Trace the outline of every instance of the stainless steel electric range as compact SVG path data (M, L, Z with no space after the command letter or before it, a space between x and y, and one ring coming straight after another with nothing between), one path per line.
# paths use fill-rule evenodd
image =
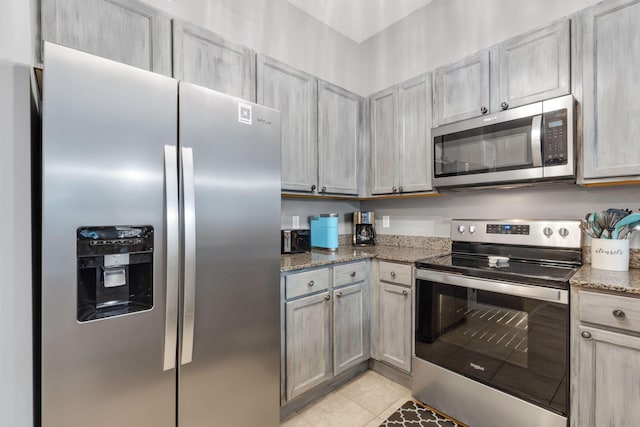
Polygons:
M566 427L568 416L569 279L581 265L581 235L578 221L508 220L453 220L451 225L452 253L420 260L416 264L416 285L415 350L412 393L414 397L474 427L518 426L523 427Z

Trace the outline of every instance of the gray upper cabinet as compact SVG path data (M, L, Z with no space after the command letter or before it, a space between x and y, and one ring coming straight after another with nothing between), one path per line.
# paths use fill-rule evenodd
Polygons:
M396 172L397 156L397 113L398 95L397 88L393 87L371 96L370 104L371 124L370 144L371 152L371 194L386 194L395 192L397 179Z
M416 78L407 81L399 85L399 124L400 128L399 143L399 175L398 188L399 192L415 192L432 190L431 176L432 166L431 134L432 118L431 73L427 73Z
M256 100L255 76L255 53L252 49L227 41L213 33L189 23L173 20L173 51L174 55L173 69L175 78L205 87L253 102Z
M140 2L132 0L42 0L42 36L44 40L69 47L157 73L171 76L171 21L169 17L154 9Z
M492 53L492 74L499 76L491 82L498 82L497 87L491 89L492 111L498 111L568 94L570 90L570 33L569 20L565 19L544 28L536 30L508 40L495 47Z
M638 84L638 72L640 65L640 1L627 1L615 0L601 3L582 12L578 21L580 27L581 39L582 69L583 158L583 178L598 178L636 176L640 175L640 151L636 142L640 131L640 84Z
M437 126L485 114L490 110L490 78L489 50L484 50L459 62L442 67L435 71L433 96L434 100L434 126Z
M318 155L319 191L323 193L332 193L352 195L357 195L359 190L358 182L360 170L359 151L359 126L361 97L324 81L318 81Z
M431 146L432 108L431 73L426 73L371 96L371 174L372 194L396 194L408 192L432 191L431 178Z
M257 66L257 103L282 111L281 112L282 191L313 192L317 187L317 79L309 74L296 70L285 64L263 55L258 55Z

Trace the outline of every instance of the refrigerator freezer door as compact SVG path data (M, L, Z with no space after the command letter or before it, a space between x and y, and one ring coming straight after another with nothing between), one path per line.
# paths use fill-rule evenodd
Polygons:
M175 146L177 131L177 82L169 78L55 45L46 42L43 103L42 278L42 350L41 371L42 425L48 427L111 427L115 425L125 427L175 427L176 407L176 368L164 370L166 354L171 368L171 351L178 343L169 343L165 354L165 320L167 312L165 293L166 221L164 145ZM152 226L154 247L138 257L152 257L152 279L153 307L138 312L82 322L76 320L78 278L77 233L79 227L126 226ZM127 284L135 290L134 254L126 276ZM135 247L135 240L129 240L130 248ZM126 279L120 274L117 284Z
M181 145L192 149L195 193L195 304L193 328L193 342L183 341L181 348L191 354L190 362L180 366L178 418L180 426L232 426L236 427L277 426L279 422L280 333L279 304L280 178L280 118L278 112L206 89L180 82L180 116L179 139Z

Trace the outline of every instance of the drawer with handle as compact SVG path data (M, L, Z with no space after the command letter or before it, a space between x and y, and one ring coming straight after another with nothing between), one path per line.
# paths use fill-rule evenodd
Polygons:
M352 283L359 282L365 280L367 271L367 262L358 262L349 264L336 266L333 270L333 288Z
M285 281L285 285L286 299L289 299L328 289L329 285L329 268L323 268L321 269L287 275Z
M400 284L408 286L411 286L411 279L412 267L409 265L385 262L379 262L379 279L383 281Z
M580 321L592 323L636 332L640 332L640 299L631 297L618 296L585 291L580 291L579 309Z

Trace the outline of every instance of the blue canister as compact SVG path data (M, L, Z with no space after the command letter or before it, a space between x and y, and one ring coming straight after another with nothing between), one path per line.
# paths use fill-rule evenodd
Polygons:
M338 214L333 213L329 214L322 214L310 217L311 231L311 247L326 249L333 251L338 250Z

